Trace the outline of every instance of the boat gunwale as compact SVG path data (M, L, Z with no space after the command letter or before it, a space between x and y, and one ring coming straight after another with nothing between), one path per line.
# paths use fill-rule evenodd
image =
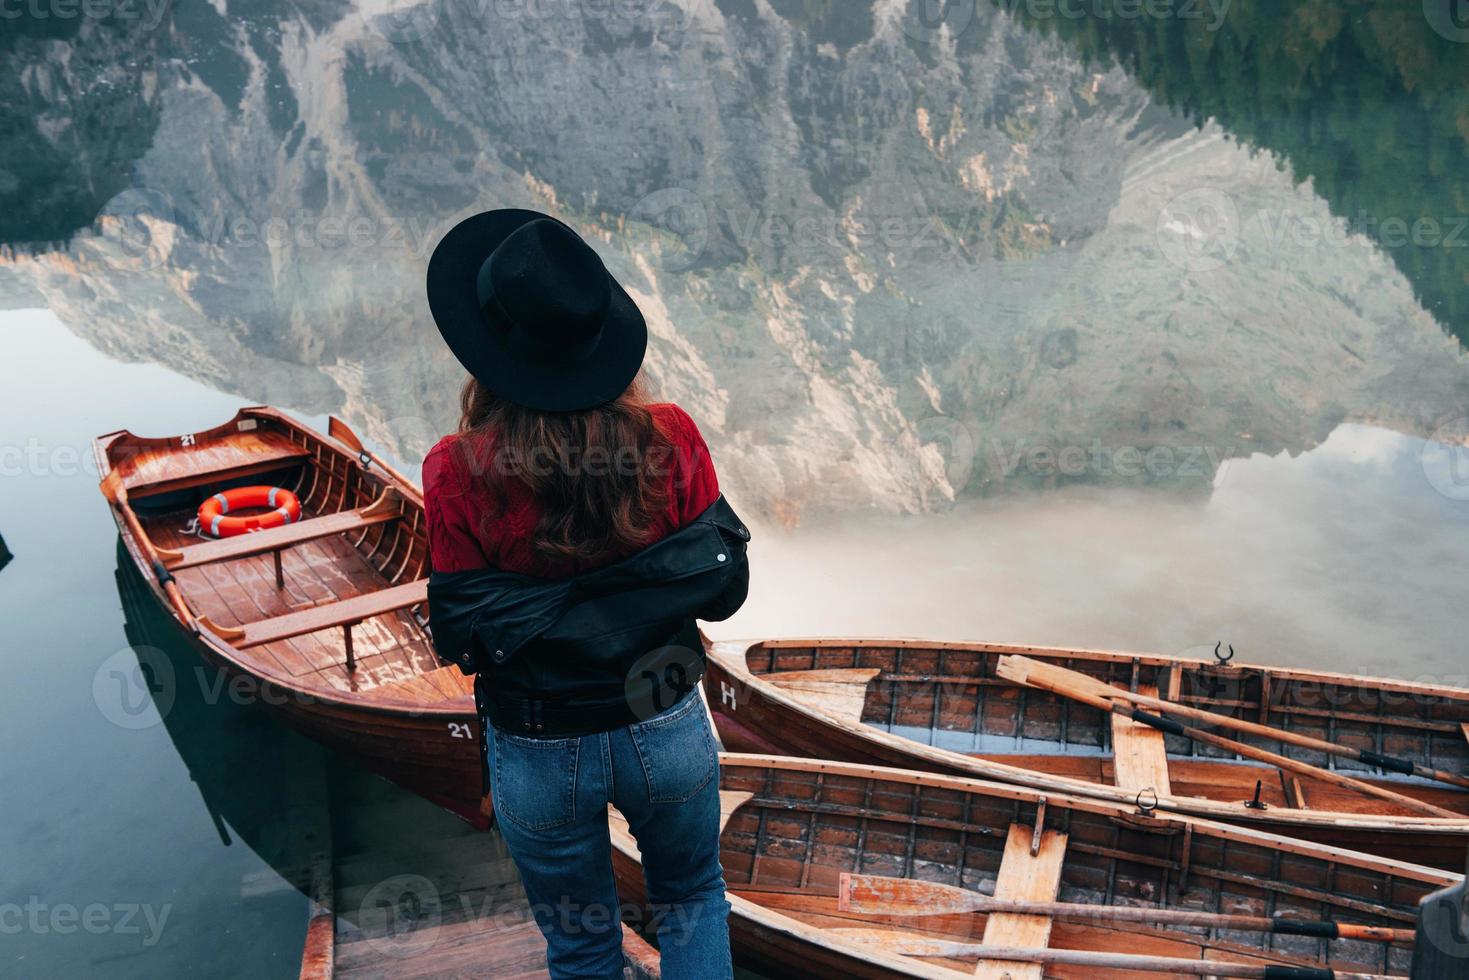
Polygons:
M839 716L798 699L770 682L767 675L750 672L744 655L767 640L707 640L706 656L731 676L758 689L762 696L821 725L836 727L852 735L910 757L953 768L963 767L975 772L987 770L994 779L1012 780L1017 786L1043 791L1048 785L1063 793L1136 808L1135 794L1112 786L1044 772L936 747ZM1351 831L1418 833L1429 831L1469 834L1469 816L1458 818L1415 816L1390 816L1272 806L1264 817L1252 821L1253 814L1240 814L1233 807L1207 798L1175 795L1158 797L1155 808L1199 820L1234 820L1249 823L1263 822ZM931 644L926 641L911 641L912 645L948 649L976 649L976 644ZM866 646L894 647L898 644L874 640ZM810 643L780 641L784 647L799 647ZM861 645L832 642L820 645L834 647ZM951 777L986 781L983 775ZM1162 663L1179 662L1164 656ZM1348 854L1364 853L1345 848Z
M1150 666L1181 665L1222 670L1255 671L1275 677L1303 681L1327 681L1355 687L1410 694L1423 694L1469 703L1469 686L1437 685L1411 681L1229 660L1224 664L1174 655L1088 648L1076 648L974 641L944 641L902 637L861 637L843 638L821 637L721 640L711 642L731 646L744 643L744 654L758 646L771 649L830 648L878 648L951 650L1001 654L1051 656L1106 662L1135 662Z
M719 752L721 765L742 766L753 768L793 770L857 777L873 775L895 782L946 789L1038 804L1044 800L1048 808L1067 808L1130 820L1147 819L1176 825L1180 831L1189 824L1206 835L1267 846L1412 879L1433 885L1461 882L1465 876L1440 869L1230 823L1186 813L1167 811L1144 815L1127 803L973 777L928 772L907 768L766 754Z

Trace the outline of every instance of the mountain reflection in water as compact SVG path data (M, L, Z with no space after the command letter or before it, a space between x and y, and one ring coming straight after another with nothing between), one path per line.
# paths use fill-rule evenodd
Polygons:
M1419 437L1455 438L1469 409L1469 361L1451 335L1463 336L1465 255L1454 228L1465 208L1465 48L1402 4L1228 5L1226 17L1038 18L1026 4L982 4L940 32L917 17L921 6L691 0L650 4L353 4L278 0L239 11L202 4L149 6L158 16L23 25L1 44L5 143L0 155L0 305L48 305L75 331L114 356L160 362L222 390L316 414L335 411L399 456L414 459L454 421L458 370L427 323L420 280L427 251L446 226L475 208L514 205L557 211L592 238L650 318L649 380L696 415L746 509L782 523L853 509L911 512L948 508L954 499L1073 484L1207 490L1221 460L1312 449L1342 422L1365 422ZM1216 464L1134 472L1088 466L1044 474L1002 463L1020 447L1087 448L1097 442L1107 454L1167 448Z

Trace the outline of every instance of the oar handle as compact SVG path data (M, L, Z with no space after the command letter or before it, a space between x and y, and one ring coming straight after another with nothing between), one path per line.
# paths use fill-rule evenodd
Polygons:
M1145 724L1165 733L1183 736L1187 736L1187 730L1185 726L1175 720L1147 712L1119 700L1113 702L1113 712L1130 717L1133 721Z
M176 613L186 627L197 634L198 628L195 618L172 575L163 563L146 531L131 506L125 489L113 469L102 484L104 493L123 516L125 522L135 541L149 562L156 579L168 598Z
M1230 751L1244 757L1271 764L1283 769L1354 790L1360 793L1388 801L1431 817L1455 819L1462 815L1419 799L1330 770L1326 769L1241 742L1193 728L1185 728L1185 733L1192 739Z
M1380 799L1384 799L1425 815L1441 818L1458 818L1461 814L1398 792L1260 748L1252 745L1199 729L1142 710L1124 699L1120 690L1117 699L1108 700L1085 692L1067 689L1064 685L1037 680L1028 682L1044 689L1125 716L1164 732L1182 736L1234 752L1244 757L1267 763L1314 778L1334 783Z
M1353 759L1386 772L1417 776L1469 788L1469 777L1418 764L1408 759L1350 746L1170 701L1137 692L1119 689L1116 696L1134 705L1150 707L1155 710L1205 723L1287 743L1341 757Z

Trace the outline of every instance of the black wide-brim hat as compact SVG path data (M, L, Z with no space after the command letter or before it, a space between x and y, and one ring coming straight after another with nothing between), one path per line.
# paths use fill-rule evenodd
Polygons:
M563 412L584 410L618 398L634 380L643 362L647 341L647 324L633 300L607 270L594 250L567 225L548 215L524 209L498 209L477 214L455 225L436 246L427 267L427 297L434 321L454 355L476 380L503 399L535 410Z

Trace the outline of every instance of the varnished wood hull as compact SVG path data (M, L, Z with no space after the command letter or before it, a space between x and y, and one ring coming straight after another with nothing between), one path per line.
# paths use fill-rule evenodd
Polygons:
M910 916L842 911L836 898L841 872L945 883L980 895L992 893L999 878L1025 869L1009 868L1008 835L1030 840L1038 818L1048 841L1065 854L1057 868L1059 900L1089 904L1235 910L1401 928L1410 927L1419 898L1457 877L1448 873L1159 811L1147 817L1126 806L977 780L816 760L725 753L721 758L721 786L728 812L720 846L732 908L729 924L739 963L774 977L941 978L975 974L973 958L899 955L888 947L859 944L832 929L862 927L969 944L994 943L985 914L973 912ZM1294 941L1222 930L1204 931L1057 921L1052 924L1051 948L1404 973L1412 953L1408 945ZM613 811L613 864L623 900L646 900L636 843ZM1089 967L1049 966L1045 978L1169 976Z
M296 644L274 657L234 647L222 634L186 622L166 590L148 550L160 543L139 541L139 528L118 505L111 509L123 544L142 580L206 663L231 678L231 697L256 701L289 726L484 830L493 818L482 792L478 723L467 685L434 703L411 699L404 684L440 666L425 638L409 634L417 627L403 612L359 630L357 670L345 671L330 645L339 632ZM190 444L209 445L211 434L248 420L276 426L311 449L311 465L334 474L323 489L318 474L302 481L312 486L301 497L345 509L390 487L404 496L406 510L395 537L380 528L369 528L351 550L339 544L324 556L353 560L351 575L381 575L384 588L397 576L416 574L425 561L426 547L421 541L421 497L418 488L377 460L363 466L350 448L268 409L248 409L226 425L189 438ZM176 575L191 606L208 600L215 616L223 609L238 612L240 620L259 615L261 585L244 572L192 568ZM185 466L168 468L160 450L149 456L151 444L178 440L140 440L125 433L99 439L96 452L104 480L114 466L118 438L136 443L127 447L133 455L145 457L165 486L161 494L207 493L212 484L200 482L196 491ZM303 663L322 667L292 676L282 656L300 651ZM401 644L404 634L415 644L410 656L390 644L375 662L371 643ZM316 576L347 574L321 571L322 553L300 560L302 575L309 564ZM170 534L172 519L165 515L150 525L149 536ZM245 470L267 480L280 470L264 463ZM269 557L249 558L251 575L269 567ZM238 478L235 470L213 474L218 479ZM354 584L358 591L374 587L369 581ZM287 558L287 587L295 570Z
M925 744L878 728L855 717L838 718L810 706L772 684L764 670L751 672L746 661L747 650L764 665L775 651L799 660L814 650L831 651L840 667L859 662L862 648L892 652L910 641L835 641L784 641L768 645L737 643L712 644L704 685L721 741L731 751L795 755L1003 780L1126 801L1134 797L1110 784L1110 761L1094 756L993 751L971 754ZM1180 775L1165 808L1328 844L1449 869L1462 869L1469 842L1469 821L1380 814L1372 800L1364 800L1356 813L1299 809L1283 800L1280 773L1272 768L1217 759L1171 760ZM1076 652L911 641L914 650L983 651L982 658L1023 650L1030 656L1065 656ZM903 697L901 684L882 686L880 674L866 693L863 716L889 712ZM1462 811L1469 807L1469 796L1452 788L1414 785L1413 795ZM1058 700L1045 692L1026 691L1027 701L1017 707L1018 693L1005 692L1011 711L1046 710ZM1087 651L1079 654L1088 662L1130 671L1134 657ZM1242 802L1253 797L1257 779L1268 809L1246 808ZM1456 726L1460 701L1450 699L1444 727ZM1171 658L1149 657L1152 671L1173 662ZM951 683L957 704L965 687L961 678ZM924 717L933 717L932 699L917 706ZM1461 708L1469 719L1468 693ZM1312 784L1308 793L1326 792ZM904 677L924 676L916 669ZM981 671L993 686L992 674ZM1189 790L1213 795L1192 796Z

